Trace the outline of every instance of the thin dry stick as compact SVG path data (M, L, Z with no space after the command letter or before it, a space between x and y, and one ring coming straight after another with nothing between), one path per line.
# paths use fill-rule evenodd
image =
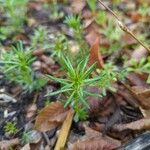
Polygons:
M98 0L101 5L105 7L105 9L106 9L117 19L119 27L125 32L132 36L135 40L139 43L149 52L150 52L150 48L149 48L138 39L130 30L127 26L125 26L115 13L108 7L100 0Z
M54 150L64 150L65 149L65 145L67 140L67 136L68 137L72 122L74 114L75 113L73 109L71 109L68 113L66 118L64 122L60 131L60 133L55 147Z

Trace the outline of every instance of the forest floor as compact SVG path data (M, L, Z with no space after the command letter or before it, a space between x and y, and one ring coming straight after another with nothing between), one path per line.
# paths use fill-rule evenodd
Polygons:
M133 1L121 0L103 0L101 5L100 1L90 0L62 0L58 1L44 0L24 0L20 3L14 0L1 1L0 2L0 104L0 149L5 150L48 150L53 149L58 150L62 149L75 150L105 150L122 149L133 150L137 147L133 142L131 148L129 142L150 129L150 75L150 59L149 54L150 50L148 47L150 44L150 1L138 0ZM58 92L64 83L68 81L66 76L72 77L71 71L80 66L80 62L88 57L89 55L89 59L82 73L96 62L96 69L90 72L89 78L82 83L88 82L82 90L88 91L90 95L85 95L86 99L80 101L76 104L72 99L76 96L75 98L81 98L76 95L70 96L72 88L63 92ZM122 21L131 32L123 31L118 24L118 19ZM66 60L62 64L64 56L68 57L70 61ZM138 150L144 149L144 144L140 143L141 145ZM24 55L30 49L33 54ZM68 107L63 106L63 101L67 101L68 105L65 103ZM24 60L28 62L29 66L24 65ZM68 67L66 72L64 64ZM44 80L38 80L42 76ZM146 147L150 146L148 141ZM77 68L79 73L81 68ZM96 82L100 83L99 87Z

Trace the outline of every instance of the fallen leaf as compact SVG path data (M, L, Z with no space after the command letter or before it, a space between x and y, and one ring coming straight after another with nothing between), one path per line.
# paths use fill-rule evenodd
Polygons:
M37 108L36 104L32 103L34 104L29 105L27 109L26 118L29 119L30 119L35 115Z
M102 136L102 134L88 127L85 128L86 135L86 139L84 140L80 140L74 143L73 148L73 150L112 150L117 148L121 146L121 142L117 140L111 138L107 136Z
M68 109L65 109L62 103L60 102L52 102L52 103L43 109L39 114L36 119L35 126L36 129L42 132L45 132L52 129L57 127L60 126L65 119L68 112Z
M7 150L11 147L15 146L19 144L19 139L18 138L14 138L16 139L6 140L0 141L0 150Z
M97 38L93 45L91 47L90 51L89 64L90 66L95 63L97 63L97 67L100 68L102 68L104 64L103 59L101 55L99 50L101 49L99 47L100 43L99 38Z
M136 94L139 100L141 107L145 108L146 109L150 109L150 88L145 88L141 86L134 86L133 88L132 86L132 91Z
M148 54L147 50L144 48L142 47L144 46L140 46L132 52L131 57L131 61L128 62L129 66L131 64L132 60L140 61L142 58L146 58Z
M29 143L25 145L20 149L23 150L31 150L30 144Z
M132 86L132 91L134 94L136 98L137 96L137 99L140 105L140 109L144 117L150 117L150 88L146 88L142 86L134 86L133 88Z
M140 120L125 124L118 124L114 126L114 129L116 129L120 131L127 130L125 129L138 130L145 130L143 129L149 130L150 128L150 118L143 118L145 119L140 119Z
M74 0L76 1L72 1L71 6L73 13L78 13L76 14L80 13L85 6L86 5L86 1L84 0Z

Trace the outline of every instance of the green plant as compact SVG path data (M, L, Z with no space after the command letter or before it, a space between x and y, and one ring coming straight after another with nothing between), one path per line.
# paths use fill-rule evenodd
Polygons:
M26 8L28 1L29 0L0 0L0 8L2 11L2 13L5 13L7 18L6 25L3 27L7 27L7 31L9 28L9 32L5 32L1 32L1 34L3 33L5 35L6 34L6 36L9 35L14 32L19 31L20 31L26 18L27 6Z
M106 28L104 28L106 29L102 31L103 34L111 40L113 41L117 41L121 38L122 32L122 30L115 24L113 20L109 19L111 20L108 20L108 23Z
M83 59L85 58L82 58L86 55L87 55L88 50L88 46L84 39L83 34L83 26L81 22L80 16L71 15L67 17L66 18L64 22L65 23L73 30L74 37L80 48L80 50L78 54L76 55L77 63L78 63Z
M93 14L94 20L95 20L97 24L102 25L104 25L106 21L106 15L105 11L101 10L102 11L97 11L96 8L97 4L97 0L87 0L87 3Z
M102 53L105 54L110 54L118 50L122 47L122 42L120 41L121 42L117 42L119 41L121 37L123 32L122 31L119 27L115 25L115 23L111 20L109 20L106 28L104 29L106 30L102 30L102 33L109 39L110 43L110 44L109 48L102 48Z
M59 5L59 1L58 3L57 0L52 0L50 4L46 3L44 3L43 8L47 10L48 12L50 9L50 14L49 18L52 20L55 20L60 19L64 17L64 13L61 9L60 11Z
M42 27L44 26L39 26L38 28L34 30L34 33L31 38L31 46L35 48L45 48L43 49L48 48L48 34L46 28Z
M21 138L21 142L22 144L26 144L30 142L30 137L31 131L24 131Z
M140 14L143 16L149 15L147 14L150 13L149 7L148 3L144 2L143 3L143 4L139 6L138 13L139 11L139 15Z
M147 83L150 83L150 57L146 58L143 58L139 61L132 59L134 60L131 60L130 66L126 66L129 72L137 72L142 73L140 72L145 73L147 73L148 74Z
M97 11L96 10L96 6L97 0L87 0L87 3L89 7L92 11L93 12Z
M32 54L32 50L30 49L25 49L24 50L23 45L20 41L15 48L14 46L13 49L8 52L2 53L0 59L1 57L1 63L3 64L1 67L1 68L5 75L7 79L15 83L20 84L23 88L24 89L30 92L31 92L38 89L46 83L45 79L41 77L37 77L33 70L32 69L32 64L35 59L35 58Z
M49 78L49 79L53 80L62 84L62 88L58 91L51 93L48 94L48 96L50 96L61 93L64 93L67 99L64 105L64 107L66 107L70 104L74 109L76 113L76 120L80 119L84 119L86 117L86 113L83 113L89 106L86 100L86 95L88 95L88 92L86 92L85 88L93 83L92 81L96 80L96 78L90 79L89 76L94 69L95 67L95 65L91 66L90 68L86 70L86 66L88 61L88 59L87 59L79 63L76 68L73 67L69 59L68 58L64 58L64 67L67 73L67 79L62 79L56 78L52 76L48 76Z
M73 29L74 35L77 40L82 40L83 36L82 38L83 34L82 36L83 32L83 28L81 23L80 16L70 15L71 16L67 16L65 19L64 23L66 23L69 27Z
M8 123L7 121L4 127L5 132L9 134L16 134L18 131L17 127L16 129L16 124L12 122L9 121Z
M55 41L54 42L51 46L51 47L53 51L52 57L53 56L54 57L58 57L59 60L61 60L61 59L64 55L68 55L67 50L68 52L68 42L67 38L63 35L62 34L57 36Z
M96 14L95 19L96 23L100 25L104 25L106 22L106 12L104 11L98 11Z
M65 101L64 106L65 107L67 107L69 104L75 110L76 114L74 119L77 121L80 119L85 119L87 116L87 110L89 107L89 105L86 99L88 95L89 96L103 96L100 94L88 92L87 87L94 86L102 87L103 88L103 92L106 92L106 90L109 86L110 89L110 86L111 82L116 80L115 76L118 74L113 73L111 69L110 70L109 72L108 67L101 71L101 73L92 77L92 73L95 69L95 68L96 65L94 63L91 67L87 68L88 58L85 58L87 59L81 61L76 67L73 67L73 66L68 58L63 58L63 65L66 72L66 79L60 79L52 76L48 76L49 78L50 79L55 81L61 83L61 88L59 91L51 92L53 93L48 93L47 96L52 96L58 94L63 93L67 100Z
M128 72L129 71L124 68L121 70L117 68L119 67L117 67L111 62L107 63L105 63L105 64L101 70L97 70L98 73L100 78L98 81L98 85L102 90L102 95L105 96L106 96L106 91L109 90L113 92L117 91L116 90L112 85L112 83L118 80L122 80L120 81L124 80L124 79Z

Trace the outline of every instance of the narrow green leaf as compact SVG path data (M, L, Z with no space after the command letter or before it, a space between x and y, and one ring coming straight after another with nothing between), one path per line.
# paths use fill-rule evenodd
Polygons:
M61 90L50 93L45 95L46 96L51 96L56 95L60 93L61 93L72 90L73 89L63 89L65 90Z

